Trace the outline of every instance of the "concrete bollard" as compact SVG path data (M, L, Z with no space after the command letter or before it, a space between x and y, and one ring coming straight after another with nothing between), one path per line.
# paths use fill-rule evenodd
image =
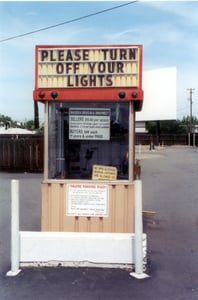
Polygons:
M142 210L142 181L140 180L135 180L134 183L135 203L135 272L130 273L130 275L138 279L142 279L147 278L150 276L143 272L143 229Z
M12 180L11 183L11 270L7 272L6 276L16 276L21 270L19 269L20 253L20 244L19 225L19 181L17 180Z

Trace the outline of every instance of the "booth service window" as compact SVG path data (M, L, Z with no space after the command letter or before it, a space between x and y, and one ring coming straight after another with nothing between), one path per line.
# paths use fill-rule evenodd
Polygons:
M48 148L48 175L49 179L93 179L93 166L115 167L117 179L124 180L128 179L128 156L129 134L129 102L118 102L114 103L110 102L101 103L79 102L49 102L48 118L49 126L48 139L49 143Z

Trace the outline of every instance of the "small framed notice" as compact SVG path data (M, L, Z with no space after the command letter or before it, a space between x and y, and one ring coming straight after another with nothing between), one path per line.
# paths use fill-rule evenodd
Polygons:
M67 196L66 207L66 216L72 216L103 217L108 217L109 213L109 190L108 185L100 184L67 184L66 189Z
M94 180L116 180L117 178L117 169L116 167L100 165L93 165L92 178Z

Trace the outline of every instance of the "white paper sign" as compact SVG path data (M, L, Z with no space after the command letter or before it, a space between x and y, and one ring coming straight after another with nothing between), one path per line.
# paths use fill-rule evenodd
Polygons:
M109 213L109 200L108 185L98 184L68 184L66 188L67 188L67 196L66 211L66 215L71 216L88 216L107 217Z
M69 111L69 139L72 140L109 140L110 136L110 109L90 108L70 108Z

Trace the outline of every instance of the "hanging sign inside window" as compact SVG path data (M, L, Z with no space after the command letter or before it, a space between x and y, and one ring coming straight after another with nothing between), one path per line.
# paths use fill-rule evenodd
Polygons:
M69 111L69 139L72 140L109 140L110 138L110 109L88 108L70 108Z
M66 211L66 215L71 216L82 216L108 217L109 211L109 196L108 185L98 184L67 184L67 196Z
M94 180L116 180L117 178L117 169L116 167L100 165L93 165L92 178Z

